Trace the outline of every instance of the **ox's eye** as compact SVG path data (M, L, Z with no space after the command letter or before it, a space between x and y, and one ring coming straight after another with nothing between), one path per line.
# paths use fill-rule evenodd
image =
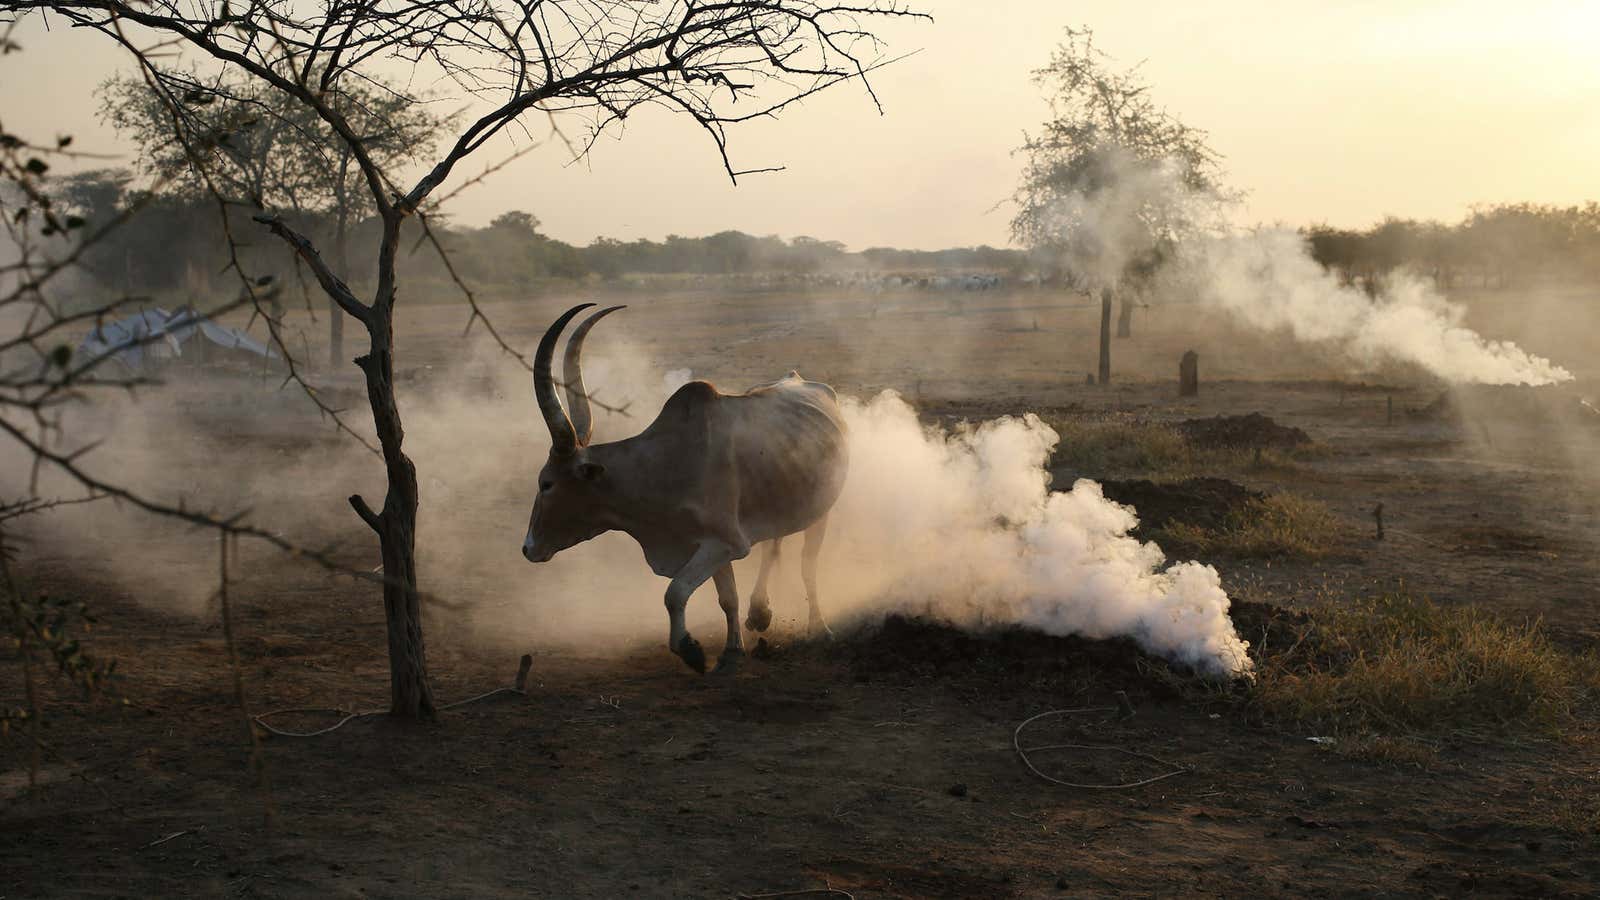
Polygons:
M553 488L554 484L553 481L546 480L540 483L539 488L541 493L549 492Z

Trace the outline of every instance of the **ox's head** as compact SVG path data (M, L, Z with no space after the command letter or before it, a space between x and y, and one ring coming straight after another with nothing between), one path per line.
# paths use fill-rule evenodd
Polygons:
M605 467L590 454L588 446L592 424L590 405L581 370L581 352L586 335L599 319L623 307L612 307L598 311L583 321L570 337L564 357L566 409L559 399L551 368L554 347L565 326L581 311L595 304L584 304L568 310L547 330L536 351L534 366L535 391L539 407L553 440L548 458L539 474L538 487L522 552L530 562L545 562L561 551L613 528Z

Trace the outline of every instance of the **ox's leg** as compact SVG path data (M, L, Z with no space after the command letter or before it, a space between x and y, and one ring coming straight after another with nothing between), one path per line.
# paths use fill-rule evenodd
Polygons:
M827 516L805 529L801 565L802 576L806 591L809 609L808 632L814 636L832 637L832 633L825 622L820 609L817 582L817 560L827 529Z
M717 674L732 675L736 671L744 654L741 632L738 619L739 600L733 567L729 564L718 569L714 576L719 603L726 616L727 628L727 636L724 650L713 673Z
M757 580L750 599L750 609L744 625L755 632L764 632L770 626L772 615L767 587L770 574L780 558L782 537L769 542L765 546Z
M714 540L701 543L689 561L671 580L665 595L665 603L669 616L669 648L687 664L698 672L704 673L706 665L705 655L701 647L687 631L685 623L685 609L690 596L719 570L730 563L735 555L726 544Z

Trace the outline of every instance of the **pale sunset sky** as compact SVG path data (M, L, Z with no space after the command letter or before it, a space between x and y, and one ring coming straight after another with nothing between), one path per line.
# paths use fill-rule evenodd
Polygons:
M1007 243L1008 198L1019 168L1011 152L1046 113L1030 78L1069 24L1093 27L1100 47L1126 65L1140 62L1159 102L1193 126L1208 130L1234 185L1247 192L1246 221L1364 225L1387 214L1455 220L1473 203L1527 201L1567 204L1600 197L1600 2L1400 0L1345 2L1026 0L912 0L934 23L885 23L890 53L921 51L874 76L883 116L854 84L838 87L783 116L733 133L732 154L739 167L787 165L782 173L750 176L731 187L711 144L689 121L662 114L639 116L576 165L555 145L529 155L453 201L448 211L458 223L479 224L508 209L527 209L543 220L546 234L579 244L603 235L625 239L728 230L841 240L854 249L883 245L924 248ZM7 131L33 136L72 133L81 149L125 155L129 149L97 119L96 85L128 63L104 38L44 27L36 18L16 34L25 51L0 58L1 118ZM464 171L474 172L511 148L477 157Z

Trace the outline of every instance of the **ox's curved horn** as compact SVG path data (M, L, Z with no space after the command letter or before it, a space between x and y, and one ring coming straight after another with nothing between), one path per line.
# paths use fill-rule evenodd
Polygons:
M578 326L569 338L564 356L564 376L567 407L578 446L589 444L592 426L591 406L582 375L581 356L584 342L589 332L600 319L617 310L624 309L624 304L603 309L591 315Z
M556 392L551 366L555 346L560 334L573 317L583 310L595 304L587 303L573 307L560 316L550 327L542 338L536 351L533 369L536 396L538 404L552 439L552 452L561 455L573 452L577 445L576 434Z

